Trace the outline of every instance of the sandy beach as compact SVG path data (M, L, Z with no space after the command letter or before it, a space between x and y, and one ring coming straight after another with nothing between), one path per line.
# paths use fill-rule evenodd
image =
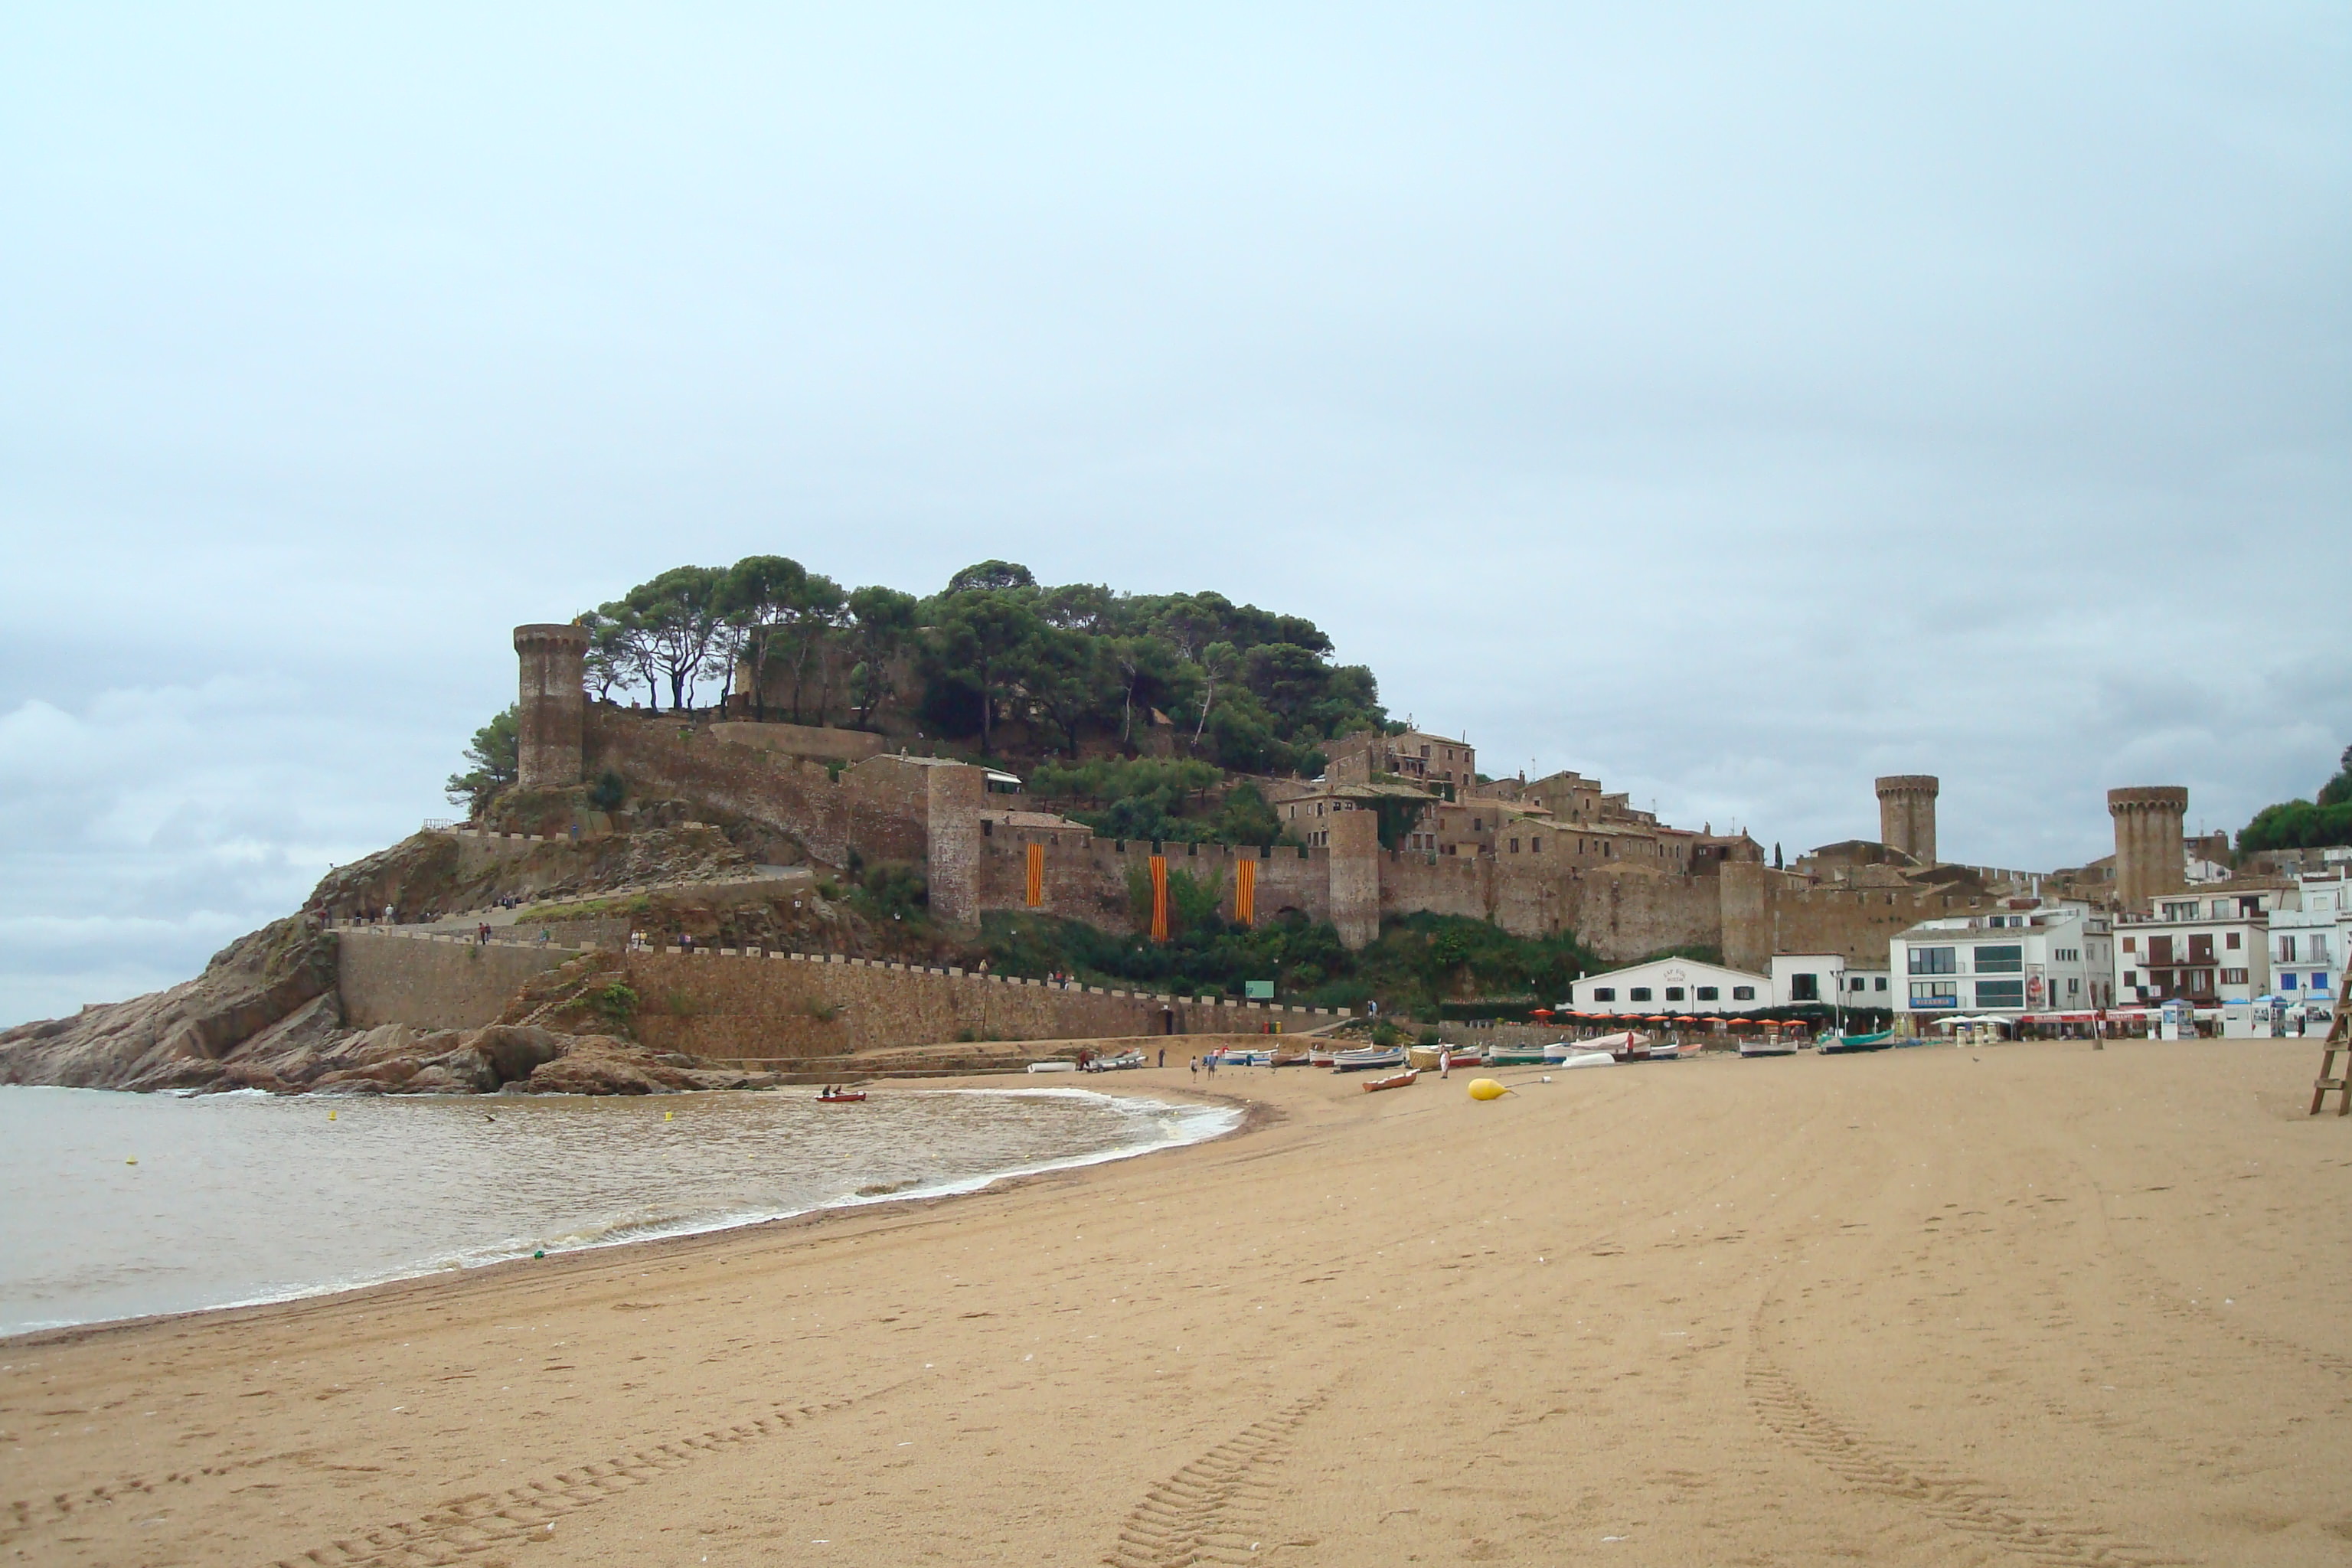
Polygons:
M1136 1073L1108 1086L1144 1094L1215 1093L1255 1109L1248 1129L1217 1142L944 1199L500 1267L320 1300L12 1341L0 1347L0 1551L38 1564L1294 1563L2340 1563L2352 1558L2352 1359L2340 1309L2352 1296L2352 1121L2305 1118L2315 1042L1926 1048L1857 1058L1722 1059L1506 1078L1520 1093L1480 1106L1454 1081L1376 1096L1323 1072Z

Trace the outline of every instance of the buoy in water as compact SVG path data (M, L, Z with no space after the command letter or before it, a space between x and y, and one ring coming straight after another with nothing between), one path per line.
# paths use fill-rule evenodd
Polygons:
M127 1157L125 1162L126 1165L135 1166L138 1163L136 1157Z
M1500 1098L1510 1092L1504 1085L1491 1079L1482 1078L1470 1082L1467 1090L1469 1097L1475 1100L1486 1101Z

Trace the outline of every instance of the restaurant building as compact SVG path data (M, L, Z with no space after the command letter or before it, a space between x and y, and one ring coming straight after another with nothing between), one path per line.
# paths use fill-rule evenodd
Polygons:
M1677 958L1654 961L1582 978L1574 983L1563 1007L1585 1014L1644 1018L1661 1016L1730 1016L1771 1005L1771 983L1767 977L1695 960Z

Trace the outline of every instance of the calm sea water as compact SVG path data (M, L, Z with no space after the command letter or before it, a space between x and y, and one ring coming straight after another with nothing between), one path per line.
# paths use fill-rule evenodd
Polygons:
M972 1190L998 1178L1141 1153L1229 1131L1238 1113L1061 1089L961 1092L882 1091L862 1106L820 1106L805 1091L625 1098L281 1099L249 1093L185 1098L0 1086L0 1332L278 1300L518 1257L740 1225L836 1205Z

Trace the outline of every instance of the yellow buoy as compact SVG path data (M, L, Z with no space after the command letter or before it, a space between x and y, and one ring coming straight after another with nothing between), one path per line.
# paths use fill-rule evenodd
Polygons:
M1502 1097L1509 1092L1506 1086L1491 1079L1481 1078L1474 1080L1468 1085L1468 1095L1474 1100L1483 1101L1490 1100Z
M128 1157L125 1164L134 1166L139 1163L135 1157Z
M667 1110L664 1113L664 1120L667 1121L673 1120L673 1113Z
M337 1111L331 1109L328 1119L331 1121L336 1120L337 1116Z

